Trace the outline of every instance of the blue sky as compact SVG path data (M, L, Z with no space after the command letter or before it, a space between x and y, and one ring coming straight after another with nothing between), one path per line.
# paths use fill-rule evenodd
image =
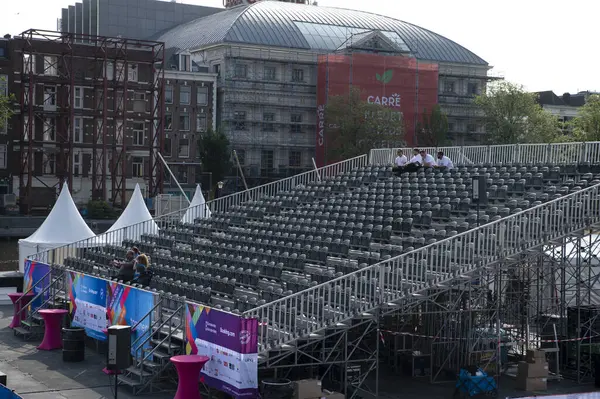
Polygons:
M573 92L580 90L600 90L600 77L598 71L600 56L598 49L597 19L600 14L600 2L593 0L572 0L567 2L556 0L507 0L501 1L479 0L427 0L423 1L385 0L319 0L319 5L363 10L396 18L419 25L449 38L473 51L494 66L494 72L502 74L508 80L522 84L531 91L553 90L559 95L566 91ZM54 30L62 7L75 3L75 0L21 0L3 2L3 20L0 26L1 34L9 33L14 34L33 28ZM220 7L223 0L185 0L186 3Z

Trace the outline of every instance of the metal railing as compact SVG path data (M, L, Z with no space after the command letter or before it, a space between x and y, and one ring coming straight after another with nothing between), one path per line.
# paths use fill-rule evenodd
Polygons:
M367 165L368 159L367 155L360 156L281 180L206 202L206 204L191 208L183 209L146 221L66 245L52 249L30 256L31 259L49 264L62 264L67 257L81 257L87 251L97 251L108 245L114 245L121 246L124 240L134 241L140 241L143 235L157 235L159 230L168 230L178 227L182 218L189 209L196 214L201 215L205 205L213 213L217 212L222 213L228 211L231 207L236 206L248 201L255 201L262 198L271 197L281 192L288 191L296 187L339 175Z
M505 218L412 251L245 312L244 317L258 319L262 326L259 332L259 347L261 351L267 350L274 345L284 344L302 336L317 332L326 326L345 321L352 317L386 304L400 301L409 295L413 295L430 287L443 284L461 275L493 264L554 239L566 236L600 221L600 184L517 213Z
M443 151L456 164L477 164L481 163L502 164L510 163L531 164L565 164L583 162L588 162L594 164L600 163L600 142L577 142L573 143L512 144L508 145L437 147L421 148L433 155L439 151ZM371 149L368 162L372 165L390 165L394 160L398 149L402 149L409 158L412 153L412 148L384 148L380 149Z

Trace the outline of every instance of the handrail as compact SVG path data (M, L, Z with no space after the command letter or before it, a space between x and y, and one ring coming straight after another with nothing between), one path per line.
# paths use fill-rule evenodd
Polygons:
M449 146L420 148L432 154L442 151L458 165L465 164L488 163L514 163L531 164L535 163L556 164L572 163L583 160L595 164L600 163L600 141L590 142L546 143L468 146ZM412 152L412 148L382 148L371 150L369 156L369 165L387 165L393 162L397 150L403 150L407 156Z
M161 345L168 339L172 338L172 333L161 340L158 345L154 346L151 350L138 364L143 364L143 362L147 360L157 349ZM170 322L173 317L181 310L185 309L185 302L177 308L174 313L170 315L167 319L163 321L156 331L161 331L160 329L169 322ZM142 344L141 347L148 341L152 339L153 334L151 333ZM181 327L183 323L183 319L179 321L181 322L177 325L176 329ZM142 348L142 357L144 352Z
M21 300L29 293L34 290L35 287L38 287L36 286L44 281L45 281L46 277L51 276L52 270L51 268L43 277L32 285L27 291L23 293L23 295L16 300L15 304L21 304ZM33 301L33 299L29 301Z
M135 331L139 324L148 317L151 316L152 312L154 312L158 306L162 304L162 298L160 298L160 299L148 313L142 318L138 321L135 324L130 330ZM134 348L137 342L142 336L139 336L132 342L131 346ZM151 322L150 329L152 328L152 324Z
M286 340L295 330L296 316L306 314L311 318L327 305L331 310L341 309L340 314L333 321L346 317L353 311L367 311L383 304L399 300L409 293L414 293L452 279L459 273L466 273L477 269L479 265L490 264L539 245L549 240L561 237L600 221L600 183L593 186L514 214L507 217L411 251L258 307L242 313L245 318L256 318L260 321L268 320L279 330L270 332ZM274 319L269 315L280 315L285 325L283 326ZM259 338L259 345L267 346L266 335ZM297 313L292 315L282 314L282 309L288 311L295 309ZM318 331L317 324L313 329L304 327L307 333ZM318 303L317 298L326 298L325 303Z
M197 206L183 209L166 214L155 219L151 219L110 232L103 233L96 236L58 247L32 255L28 258L47 263L59 263L65 258L86 249L114 243L121 245L123 240L131 238L139 238L143 234L164 229L179 223L188 210L195 210L199 216L207 205L212 212L225 212L231 207L244 203L250 198L254 200L274 195L280 192L288 191L300 185L304 185L317 181L316 177L318 173L322 178L336 176L341 173L348 172L358 167L366 166L368 159L367 155L362 155L357 157L325 166L316 170L308 171L292 177L263 185L241 192L218 198Z

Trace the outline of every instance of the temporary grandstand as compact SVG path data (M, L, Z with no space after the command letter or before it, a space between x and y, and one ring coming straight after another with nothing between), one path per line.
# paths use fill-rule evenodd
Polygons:
M420 364L411 375L427 375L432 382L454 379L459 367L467 364L480 366L497 375L508 370L528 348L548 348L551 378L568 378L582 382L592 377L592 353L598 348L600 303L596 254L600 216L600 142L582 143L429 148L428 152L444 151L458 166L450 171L425 170L396 177L390 168L396 149L373 149L371 153L206 203L213 215L184 225L179 217L164 217L147 223L157 223L160 232L118 245L98 246L95 240L74 244L36 255L34 260L50 264L49 280L34 282L46 306L63 306L69 290L65 270L103 278L115 285L105 267L111 259L124 257L127 248L135 245L150 256L155 275L150 287L136 287L156 294L155 306L147 313L150 334L134 341L135 362L118 380L138 393L160 388L169 377L169 356L190 351L189 323L195 322L186 313L186 302L210 307L214 311L241 316L245 320L257 320L258 375L297 379L318 377L326 388L344 392L347 397L378 396L377 378L380 367ZM35 310L19 333L31 338L39 327ZM474 195L474 182L487 184L487 198Z

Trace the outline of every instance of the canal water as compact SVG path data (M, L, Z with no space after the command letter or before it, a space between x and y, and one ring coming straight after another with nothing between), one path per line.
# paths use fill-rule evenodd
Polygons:
M0 271L9 271L18 270L18 239L0 239Z

